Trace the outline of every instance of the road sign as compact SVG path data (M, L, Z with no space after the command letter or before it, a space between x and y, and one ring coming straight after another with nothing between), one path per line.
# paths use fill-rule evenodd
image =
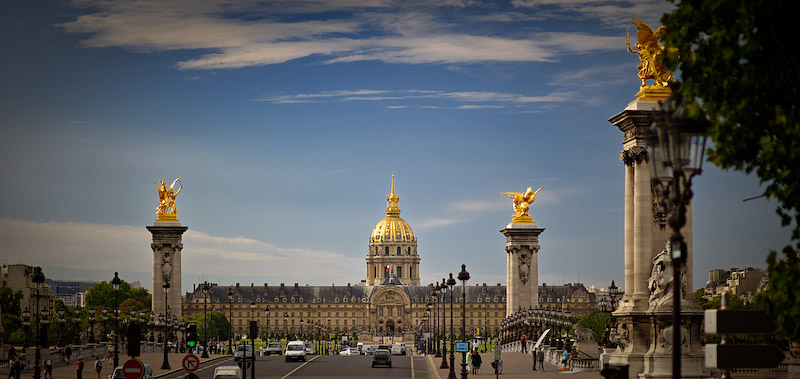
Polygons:
M763 333L765 334L774 332L775 327L768 316L765 311L737 310L714 310L705 310L705 327L704 329L706 334L746 334Z
M774 368L778 366L784 358L784 355L776 345L728 344L723 345L719 344L705 344L705 364L707 368L719 368L723 369L746 368Z
M184 357L182 361L182 365L183 369L189 372L193 372L197 370L199 368L200 364L200 360L197 356L192 354L189 354Z
M468 352L469 350L469 343L467 342L456 342L456 352Z
M125 379L141 379L144 374L144 364L140 360L136 359L130 359L125 362L122 367L122 372Z

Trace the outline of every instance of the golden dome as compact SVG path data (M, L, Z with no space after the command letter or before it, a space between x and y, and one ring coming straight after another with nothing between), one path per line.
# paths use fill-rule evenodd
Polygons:
M413 231L410 225L403 219L399 216L400 212L399 205L399 197L395 192L394 175L392 175L392 179L391 194L387 195L387 202L386 217L376 224L371 235L370 242L402 242L415 243L416 239Z

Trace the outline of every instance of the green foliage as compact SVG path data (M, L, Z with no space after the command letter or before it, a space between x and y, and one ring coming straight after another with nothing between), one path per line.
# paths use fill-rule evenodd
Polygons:
M800 112L798 98L800 86L800 44L793 43L795 13L787 10L783 2L768 0L733 1L725 0L681 0L674 11L661 19L667 30L664 40L665 47L676 54L666 54L665 63L674 71L680 71L682 84L678 90L690 103L688 109L690 117L707 120L710 125L709 134L715 145L709 152L709 160L723 168L755 172L766 188L763 195L777 200L782 226L792 226L792 245L783 248L784 259L777 259L777 253L770 251L768 259L770 283L770 312L776 319L780 328L791 340L800 341L800 303L795 294L800 293L799 267L797 257L800 246L800 169Z
M210 339L216 339L221 341L228 340L229 336L230 325L226 315L222 312L217 311L208 313L208 332L206 335L204 320L204 314L200 313L191 317L187 316L183 317L185 322L193 322L197 324L198 335L201 339L205 336Z
M104 307L110 310L114 309L116 304L119 304L122 314L126 314L130 310L134 310L138 311L151 309L152 297L145 288L131 288L128 282L122 280L118 291L114 291L113 286L110 282L99 282L87 291L86 299L87 307L91 308Z
M603 340L603 333L610 320L610 314L597 309L595 309L589 314L578 320L577 324L590 329L594 332L595 340L599 342Z
M21 291L14 291L8 287L0 287L0 309L2 312L2 326L4 332L2 336L3 340L15 343L21 343L24 339L24 333L19 333L22 326L20 302L23 296Z

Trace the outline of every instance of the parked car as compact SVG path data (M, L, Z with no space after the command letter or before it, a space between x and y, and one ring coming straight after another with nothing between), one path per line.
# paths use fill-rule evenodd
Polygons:
M340 351L339 354L339 355L348 356L353 355L352 350L349 348L351 347L346 347Z
M243 344L238 346L236 352L235 350L234 357L235 361L239 361L243 358L245 358L249 360L253 358L253 349L251 345L245 345Z
M125 379L125 376L123 375L122 366L117 366L114 370L112 374L107 377L110 379ZM145 369L143 374L142 379L154 379L152 367L150 364L144 363Z
M242 379L242 374L241 369L237 366L220 366L215 368L214 373L213 379Z
M306 342L304 343L306 355L315 355L316 353L316 351L312 343L308 342Z
M391 350L390 349L390 345L384 344L380 344L382 345L378 345L377 349Z
M401 348L401 353L402 355L406 355L407 353L407 348L405 343L400 343L399 345Z
M293 360L306 361L306 356L305 345L303 341L292 341L287 344L286 349L284 353L286 362Z
M356 346L357 349L359 353L359 355L363 355L364 353L363 354L364 343L362 342L358 342Z
M376 367L376 365L386 365L390 368L392 366L391 359L391 355L389 350L381 349L377 349L372 357L372 368Z
M281 355L282 353L282 346L280 342L269 342L264 350L264 354L266 355L270 355L274 354L277 355Z
M368 346L367 346L362 350L365 351L366 356L367 355L374 355L374 352L378 349L374 346L370 345Z
M392 356L393 355L402 355L402 351L401 346L397 345L392 345L390 351Z

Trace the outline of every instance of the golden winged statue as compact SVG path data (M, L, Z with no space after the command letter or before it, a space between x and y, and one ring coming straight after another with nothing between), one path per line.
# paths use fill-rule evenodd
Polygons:
M535 201L535 195L545 186L541 186L536 191L532 191L532 187L528 187L525 193L513 192L507 192L501 193L501 196L507 196L513 200L513 207L516 213L512 218L512 222L517 223L533 223L531 216L529 214L530 205Z
M630 43L630 37L629 32L626 37L626 45L628 50L632 53L638 54L640 60L638 77L642 80L641 88L667 88L670 83L674 82L674 77L672 73L667 71L666 65L658 61L665 48L659 44L659 41L666 31L664 26L659 27L655 32L651 27L641 20L632 16L632 23L638 28L637 37L638 43L634 44L637 50L632 49ZM656 82L648 86L646 81L650 78Z
M156 211L157 221L177 221L176 197L182 191L182 185L179 180L183 177L177 177L168 188L165 181L161 180L154 184L157 188L158 192L159 204ZM179 188L175 192L174 187L177 182L179 184Z

